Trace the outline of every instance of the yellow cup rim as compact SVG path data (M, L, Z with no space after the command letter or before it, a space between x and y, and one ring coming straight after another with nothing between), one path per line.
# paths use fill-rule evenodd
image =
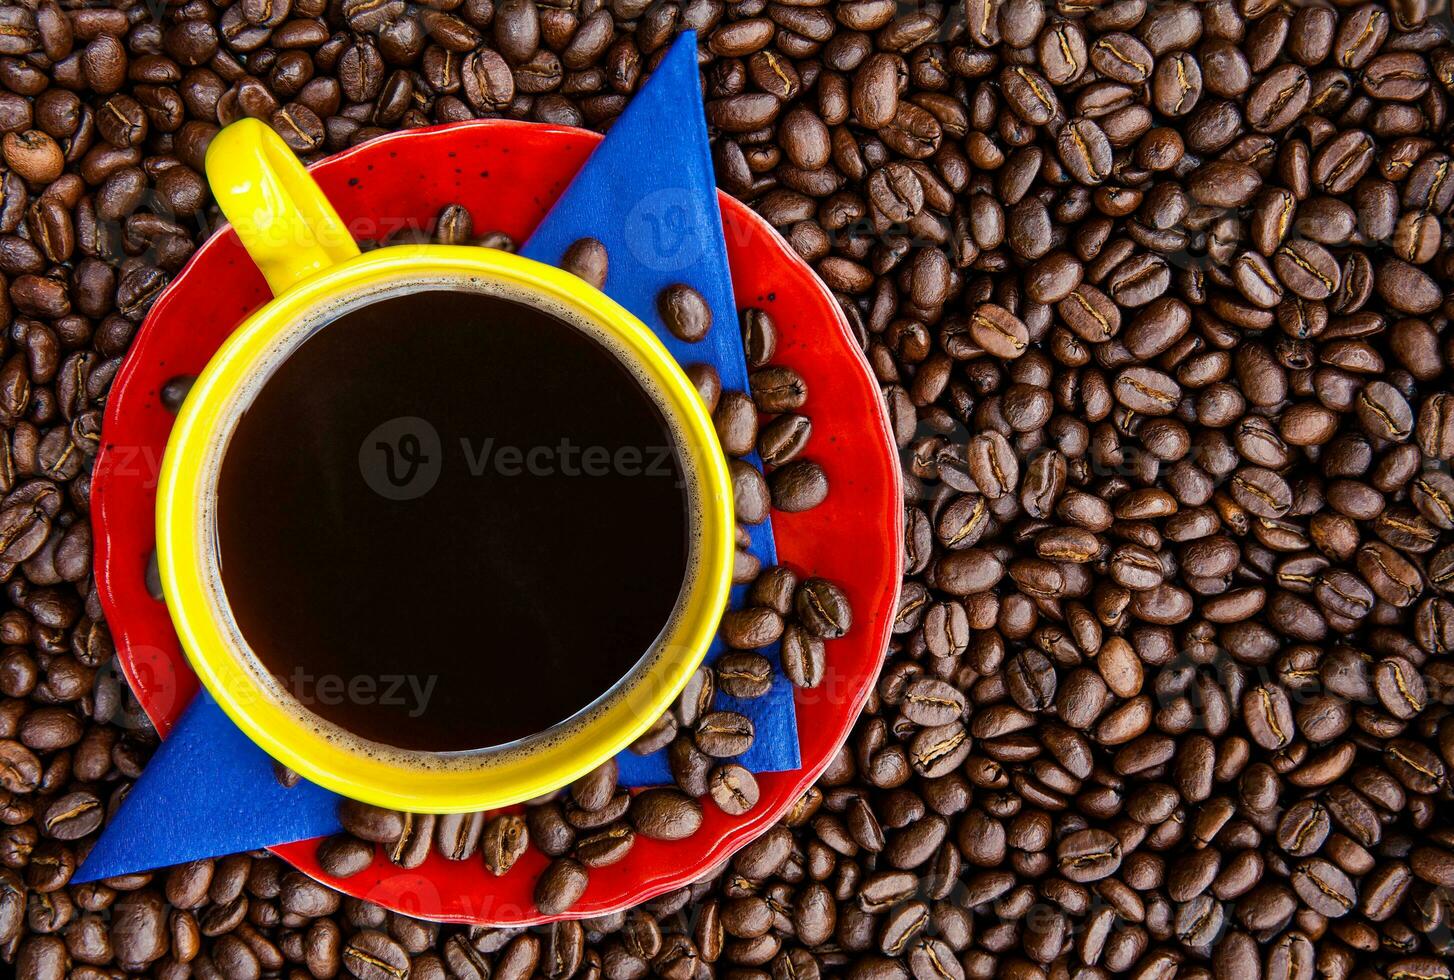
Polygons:
M629 311L573 275L515 254L475 247L406 244L369 252L331 266L280 294L245 321L221 347L198 377L180 411L163 456L157 499L157 555L163 591L181 644L196 673L226 714L267 753L305 778L354 800L414 812L466 812L496 808L528 800L562 787L625 749L669 708L711 646L731 585L734 525L731 481L710 415L692 383L657 337ZM328 318L327 310L361 296L433 280L463 278L487 290L494 288L575 313L613 338L616 352L655 382L657 401L680 436L679 458L696 490L698 523L691 547L692 568L677 605L671 626L627 678L564 725L505 747L468 752L412 753L353 738L299 706L262 667L230 622L215 569L215 521L209 526L219 464L239 412L258 385L258 367L281 360Z

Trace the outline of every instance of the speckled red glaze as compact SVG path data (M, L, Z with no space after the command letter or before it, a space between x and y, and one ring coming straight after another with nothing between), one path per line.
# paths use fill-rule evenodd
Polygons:
M674 843L640 840L622 863L592 872L589 888L570 916L600 915L624 908L698 880L777 821L820 773L847 735L877 676L891 630L902 571L902 492L896 452L877 385L833 297L776 232L745 205L719 194L737 304L768 308L781 330L776 361L798 370L808 382L814 431L807 453L828 472L832 491L824 505L803 514L773 514L774 528L781 559L805 574L825 575L844 586L856 615L851 634L830 644L830 664L823 687L796 694L802 769L759 776L761 800L751 814L730 818L708 803L702 830L690 839ZM145 588L145 568L155 545L156 475L173 419L158 397L169 378L198 373L237 324L271 295L230 228L208 240L155 304L111 390L92 488L97 585L125 674L157 729L165 736L199 688L163 607ZM602 137L582 130L508 121L482 121L390 134L322 161L311 170L357 238L382 238L406 224L426 225L445 203L468 206L478 230L501 230L522 242L545 214ZM302 841L272 848L300 869L344 892L408 914L445 921L521 926L549 921L531 902L531 887L546 859L533 850L501 879L489 875L478 860L450 862L433 855L421 868L405 872L380 857L369 870L346 880L328 877L316 863L314 841Z

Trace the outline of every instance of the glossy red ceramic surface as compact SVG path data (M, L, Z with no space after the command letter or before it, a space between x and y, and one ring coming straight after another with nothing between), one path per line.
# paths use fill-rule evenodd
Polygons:
M623 862L592 872L589 888L570 916L602 915L699 880L776 821L809 786L842 744L873 684L890 634L901 575L901 488L896 454L878 388L833 297L776 232L743 204L719 195L737 303L767 308L781 329L776 361L800 371L808 385L814 432L806 453L828 472L832 492L822 506L805 513L772 515L780 557L804 574L823 575L843 585L856 615L850 635L829 644L828 674L821 688L796 693L802 769L759 776L761 802L745 817L728 817L707 801L703 829L689 840L671 843L640 839ZM212 237L157 301L111 391L92 489L97 582L124 672L158 731L165 735L199 688L161 603L147 594L146 566L155 545L156 476L173 417L161 404L160 391L169 378L198 373L236 325L271 296L230 228ZM510 121L484 121L391 134L327 159L311 170L357 239L382 239L403 227L426 227L443 205L460 202L472 212L477 231L500 230L523 242L602 137L585 131ZM313 841L274 847L278 854L332 887L411 915L458 922L521 926L547 920L531 903L531 885L546 859L533 848L508 875L494 879L477 859L452 863L435 855L412 872L398 869L380 857L369 870L348 879L332 879L317 866Z

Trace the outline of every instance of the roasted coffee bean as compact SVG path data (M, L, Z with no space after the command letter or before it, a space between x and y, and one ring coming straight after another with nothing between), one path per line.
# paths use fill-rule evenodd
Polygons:
M751 452L758 437L758 411L751 398L743 392L723 392L713 413L713 420L723 451L733 456L744 456Z
M746 524L760 524L767 520L771 503L771 497L768 485L760 470L747 461L734 459L729 461L729 472L732 480L735 514L740 522Z
M36 130L30 130L20 133L6 133L0 143L0 149L6 164L25 180L33 184L48 184L60 176L65 163L63 152L58 144L46 133Z
M1315 800L1303 800L1293 805L1283 816L1278 825L1277 834L1278 845L1289 854L1295 857L1306 857L1316 853L1321 849L1329 834L1331 825L1328 810Z
M696 388L709 412L714 412L719 402L722 391L721 379L714 368L706 364L695 364L686 366L685 372Z
M437 851L448 860L461 861L470 858L478 849L485 823L484 815L479 813L440 815L435 827Z
M754 727L750 719L737 713L729 711L715 711L704 716L698 723L694 731L694 741L699 750L712 758L731 758L742 754L751 746L754 736Z
M674 789L649 789L636 794L632 799L629 816L630 822L638 833L650 839L672 841L681 840L694 834L700 825L703 811L697 801ZM702 729L699 725L698 740L700 745Z
M966 700L963 694L951 684L938 679L925 677L911 682L903 692L901 708L905 716L916 724L929 727L947 724L962 718L966 708Z
M635 833L629 825L623 822L615 822L581 837L577 842L573 852L576 858L588 868L598 868L617 863L626 857L635 841Z
M552 862L541 875L536 884L534 895L536 906L545 914L558 914L571 908L580 898L588 885L588 873L584 865L572 858L559 858Z
M756 806L760 793L757 781L750 771L740 765L733 763L717 767L709 778L709 791L713 801L723 812L735 816L747 813Z
M502 814L492 818L484 825L478 846L485 866L491 873L497 876L507 873L532 841L532 830L521 817L511 814ZM548 853L555 849L549 842L547 833L535 828L534 833L535 843ZM561 847L561 853L569 846L570 831L564 828L567 839Z
M705 338L712 324L712 313L704 298L697 291L686 285L677 284L666 288L658 297L658 312L667 327L676 338L688 342L697 342Z
M319 863L327 873L342 878L349 877L366 869L372 864L376 849L366 842L348 835L339 835L329 839L320 845L318 852Z
M1200 204L1219 208L1240 207L1250 202L1261 186L1262 180L1256 170L1244 164L1231 161L1216 161L1202 166L1189 176L1188 192Z
M677 786L690 795L696 797L704 795L708 789L707 780L714 760L698 749L690 736L677 736L667 747L667 759L669 768Z
M464 57L460 65L461 88L466 100L473 109L480 112L494 112L505 108L515 96L516 83L508 65L499 54L486 48L481 48Z
M779 416L760 430L757 435L756 449L763 460L769 466L781 467L793 461L804 451L812 433L811 419L807 416L794 413L786 413Z
M800 375L790 369L779 367L768 367L755 372L750 377L751 394L760 411L770 413L787 412L802 408L807 398L807 387Z
M599 240L592 238L582 238L573 243L566 251L561 260L561 267L582 279L597 289L603 289L606 282L608 267L608 258L606 250Z
M894 117L898 104L899 91L906 72L903 59L889 52L870 56L854 74L851 99L852 111L859 124L870 129L884 128Z
M393 844L404 834L406 814L350 800L343 800L339 807L339 819L345 829L354 836L364 840L389 845Z
M1093 119L1080 117L1069 121L1061 128L1056 140L1056 150L1061 161L1073 177L1082 184L1092 186L1101 184L1110 177L1113 157L1111 144L1104 130Z
M1292 507L1292 492L1285 480L1273 471L1260 467L1243 467L1232 477L1231 492L1234 500L1248 511L1260 517L1271 519L1282 517Z
M741 314L743 346L749 368L756 369L764 367L773 360L777 347L777 328L771 316L764 310L749 307Z
M1273 257L1273 262L1282 283L1299 296L1309 300L1323 300L1337 291L1341 282L1341 273L1336 259L1322 246L1308 239L1295 239L1280 247Z
M1374 380L1365 385L1355 402L1355 407L1366 430L1381 438L1396 442L1406 441L1414 431L1414 417L1408 402L1398 390L1385 382Z
M1018 487L1019 473L1017 458L1005 437L1000 433L992 431L974 436L969 442L965 451L967 471L976 489L988 499L994 500L1014 493Z
M386 934L375 930L364 930L357 933L342 946L339 959L342 967L359 980L400 980L409 974L410 958L403 948Z
M818 686L823 680L826 664L826 648L822 638L794 623L787 626L782 636L781 649L782 664L785 675L797 686L809 688Z
M829 496L829 482L826 474L819 464L810 460L796 460L785 465L770 474L768 481L773 507L778 510L793 513L809 510L822 504Z
M753 583L748 595L748 600L751 604L772 609L785 616L791 611L793 598L799 580L797 575L789 566L777 565L764 570Z
M632 744L631 749L639 754L649 754L666 746L676 737L678 726L675 716L672 712L665 712L651 727ZM531 813L533 815L547 808L539 808Z
M1311 95L1311 84L1307 71L1299 65L1287 64L1271 71L1255 86L1249 96L1246 109L1247 117L1254 129L1264 132L1280 131L1296 120L1307 106Z
M611 760L576 780L570 787L571 796L577 806L586 811L598 811L608 806L616 796L617 784L617 767L615 761Z
M1291 708L1287 694L1279 685L1265 684L1249 690L1243 699L1242 707L1248 731L1256 743L1266 749L1272 750L1281 749L1290 743L1296 734Z
M403 833L389 848L388 855L391 862L400 867L410 869L418 867L427 857L430 851L434 834L435 814L405 814L405 825Z
M1328 861L1320 858L1315 858L1302 863L1293 871L1292 880L1295 891L1308 907L1330 918L1340 918L1354 909L1358 896L1353 883L1346 873Z
M724 692L734 697L749 699L763 696L771 688L774 670L771 662L759 654L743 653L728 653L719 659L714 667L718 687ZM778 620L775 637L759 645L766 646L781 635L781 621ZM770 613L775 618L777 613Z
M1388 657L1378 662L1373 669L1374 688L1380 702L1387 711L1395 717L1407 721L1418 715L1427 706L1427 694L1423 677L1414 665L1400 657Z
M836 639L846 634L852 625L852 612L846 597L838 586L826 579L810 578L801 584L795 596L794 607L800 621L809 632L825 639Z
M1026 350L1029 337L1027 328L1021 320L1002 307L992 304L982 304L970 317L970 332L976 343L994 356L1007 359L1019 357Z
M1114 873L1122 863L1122 845L1114 835L1102 830L1086 829L1072 834L1059 843L1056 853L1057 867L1068 880L1082 883L1100 880Z

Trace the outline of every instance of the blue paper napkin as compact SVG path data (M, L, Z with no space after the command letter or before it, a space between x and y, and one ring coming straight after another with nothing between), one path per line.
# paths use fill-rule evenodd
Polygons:
M303 780L289 790L276 781L272 760L244 734L204 690L193 701L132 788L71 882L79 883L334 833L338 830L338 795Z
M686 31L677 41L524 247L522 254L555 265L572 242L587 235L603 242L610 258L605 291L653 329L681 364L712 363L727 390L747 390L747 375L718 208L697 70L695 34ZM337 795L305 781L288 790L277 783L270 758L237 728L205 693L194 701L145 769L72 880L79 883L338 832ZM800 765L792 687L780 671L770 692L759 699L739 700L719 694L718 707L741 712L753 720L757 735L753 748L738 761L756 772L792 770ZM714 329L696 345L679 341L666 330L655 308L659 290L680 281L695 287L712 306ZM642 757L626 751L618 759L624 786L658 785L672 781L663 752ZM766 566L777 561L771 526L749 528L753 552ZM708 655L713 660L722 652L720 641ZM746 587L737 587L733 599L739 602ZM777 647L765 652L777 663Z
M542 262L557 264L571 244L584 236L601 240L609 258L604 291L649 326L681 365L706 362L716 367L725 390L747 391L747 373L715 187L697 66L695 35L687 31L677 41L521 251ZM740 712L754 721L757 740L739 761L755 772L792 770L800 765L792 685L778 670L773 688L759 699L741 700L719 695L717 707ZM691 285L706 299L713 313L713 329L698 343L682 342L667 330L657 310L658 293L675 282ZM643 758L628 751L617 758L622 781L631 787L671 782L664 751ZM766 568L777 560L770 523L747 528L752 540L751 549ZM723 650L720 639L707 655L713 661ZM763 652L776 664L779 658L777 646ZM734 604L744 597L746 586L734 588ZM755 453L750 460L761 469Z

